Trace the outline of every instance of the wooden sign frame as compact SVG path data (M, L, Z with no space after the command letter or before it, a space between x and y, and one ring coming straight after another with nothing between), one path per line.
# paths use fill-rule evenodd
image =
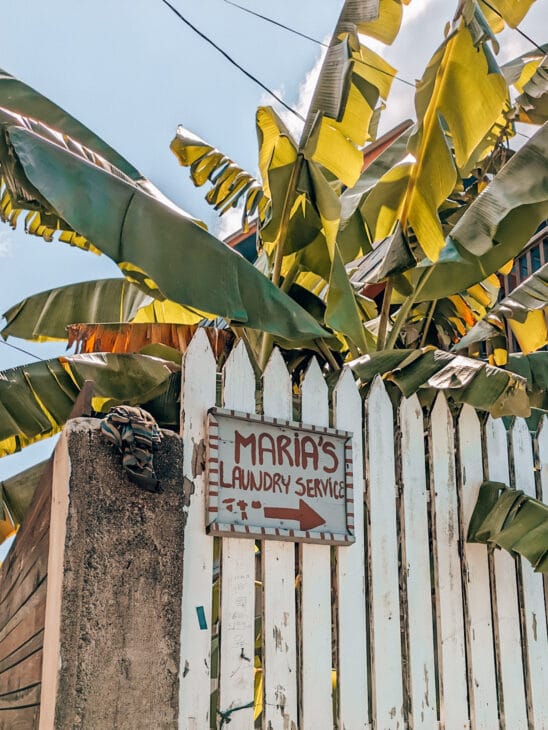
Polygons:
M288 420L243 412L229 409L212 408L208 411L207 422L206 459L206 483L207 487L206 512L206 531L211 535L234 537L241 537L339 545L351 545L355 540L353 472L352 433L332 428L310 425ZM222 486L220 482L219 423L221 419L227 419L271 427L279 427L304 434L310 434L317 437L328 436L333 439L343 442L343 457L345 529L336 531L319 529L323 524L306 529L296 529L279 526L270 527L250 524L246 521L222 522L219 517ZM308 512L309 506L303 500L299 500L299 506ZM265 508L264 515L268 509L271 513L282 512L281 508ZM284 512L297 514L298 510L287 508ZM320 515L312 510L311 515ZM290 520L299 519L290 516Z

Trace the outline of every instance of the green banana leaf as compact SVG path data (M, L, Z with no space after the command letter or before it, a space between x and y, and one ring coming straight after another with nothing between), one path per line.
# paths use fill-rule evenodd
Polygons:
M92 405L96 411L117 403L144 404L160 396L169 387L172 374L178 370L178 366L171 362L140 354L95 353L62 357L32 363L0 372L0 456L11 454L36 441L51 436L60 431L69 415L81 387L86 380L92 380L94 384Z
M378 374L385 380L395 383L404 396L408 397L421 389L443 390L457 403L466 403L479 410L489 411L494 417L513 415L526 417L530 415L530 407L524 378L474 359L456 355L430 347L413 350L386 350L366 355L349 363L350 368L359 378L363 384L370 383Z
M439 299L463 291L497 271L522 250L541 223L548 218L548 178L546 162L548 155L548 123L545 123L504 166L487 187L469 207L454 227L443 248L436 264L425 262L394 283L402 298L407 297L416 285L417 280L428 272L416 301Z
M53 143L35 132L16 126L10 126L5 130L12 149L30 187L36 189L57 215L133 276L141 274L143 284L159 288L164 296L178 303L222 316L255 329L266 331L289 340L321 337L326 334L313 318L276 287L244 259L198 225L180 209L164 204L142 190L128 179L89 161L84 154L80 156L72 149Z
M47 125L79 141L85 146L104 158L134 181L145 181L144 176L129 162L94 133L60 107L26 84L0 68L0 107L26 117L42 121Z
M36 489L44 471L47 462L43 461L3 481L0 481L0 520L6 520L6 511L12 520L15 526L20 525L31 503Z
M112 278L74 284L49 290L30 296L13 306L2 315L8 323L0 332L4 340L9 336L38 341L67 339L67 326L76 323L110 322L114 321L127 322L132 321L140 309L150 304L154 300L125 278Z
M518 490L512 489L502 483L485 481L480 488L477 502L470 520L467 541L486 544L505 549L512 554L519 554L529 561L536 572L548 573L548 506Z

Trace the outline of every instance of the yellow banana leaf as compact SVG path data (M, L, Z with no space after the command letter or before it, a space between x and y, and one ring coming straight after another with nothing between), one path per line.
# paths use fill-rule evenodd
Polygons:
M510 318L508 322L521 350L525 355L536 351L544 347L548 344L548 330L547 325L548 307L544 307L543 309L532 311L526 317L525 321L521 322Z
M170 146L182 166L190 167L190 176L197 188L209 181L212 185L205 199L222 215L232 208L242 203L242 224L245 229L249 219L257 214L260 221L264 221L268 214L270 202L261 185L253 176L244 170L217 149L180 125Z
M528 12L535 0L489 0L489 4L479 0L482 10L489 22L495 32L500 32L504 27L504 22L508 24L511 28L516 28Z
M408 4L410 0L403 0L403 3L399 0L380 0L378 17L373 20L362 22L357 25L357 29L360 34L367 35L389 45L393 43L399 31L401 24L403 12L402 4Z
M171 375L179 369L174 363L140 354L121 354L102 353L96 354L74 355L35 362L0 372L0 457L13 453L30 444L53 435L61 430L68 417L83 382L87 379L94 380L94 395L112 403L143 404L165 392L169 386Z

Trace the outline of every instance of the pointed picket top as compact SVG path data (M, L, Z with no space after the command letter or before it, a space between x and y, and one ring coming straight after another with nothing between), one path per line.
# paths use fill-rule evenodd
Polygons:
M320 425L328 425L328 388L321 370L316 358L313 358L307 368L301 385L302 405L302 420L306 423L312 423Z
M465 424L468 424L475 429L481 426L480 420L477 412L472 406L468 404L464 404L459 415L458 420L459 425L464 432Z
M439 392L435 398L433 406L431 410L431 418L434 420L440 418L445 418L450 417L449 407L446 396L443 392Z
M229 356L223 369L223 402L225 407L236 410L250 412L255 410L255 391L256 387L255 374L244 342L241 338Z
M349 367L344 367L341 373L334 390L334 409L335 413L336 427L340 429L347 429L353 431L356 423L359 422L361 409L361 399L358 387L352 372Z
M370 407L374 404L381 406L386 403L390 403L390 399L387 392L384 382L380 375L376 375L371 384L367 397L367 406Z
M263 382L263 404L264 412L267 416L291 419L292 415L292 387L291 378L279 349L275 347L269 359L262 376Z
M199 360L203 358L215 360L210 343L204 328L199 326L193 336L183 356L183 365L191 361Z

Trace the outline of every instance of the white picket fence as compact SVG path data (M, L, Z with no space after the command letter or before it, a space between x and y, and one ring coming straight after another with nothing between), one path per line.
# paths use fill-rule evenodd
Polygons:
M242 342L233 350L222 372L222 401L216 402L217 366L204 333L198 331L183 360L182 400L185 484L192 490L185 535L180 690L180 728L195 730L230 726L231 730L332 730L461 729L484 730L541 730L548 727L548 651L545 583L527 563L498 550L491 555L483 545L465 543L466 529L483 478L510 483L548 502L548 423L544 424L534 445L524 421L518 418L508 435L501 420L489 419L483 428L474 410L466 405L455 422L442 394L426 420L415 395L394 408L382 381L376 380L363 404L351 373L344 370L332 394L331 425L328 389L316 361L308 368L300 389L300 421L315 425L330 425L353 432L356 543L341 547L207 536L205 530L205 478L200 464L208 409L216 405L252 413L261 401L264 414L284 418L294 417L292 384L280 354L275 351L259 384ZM263 713L254 721L255 665L262 667Z

